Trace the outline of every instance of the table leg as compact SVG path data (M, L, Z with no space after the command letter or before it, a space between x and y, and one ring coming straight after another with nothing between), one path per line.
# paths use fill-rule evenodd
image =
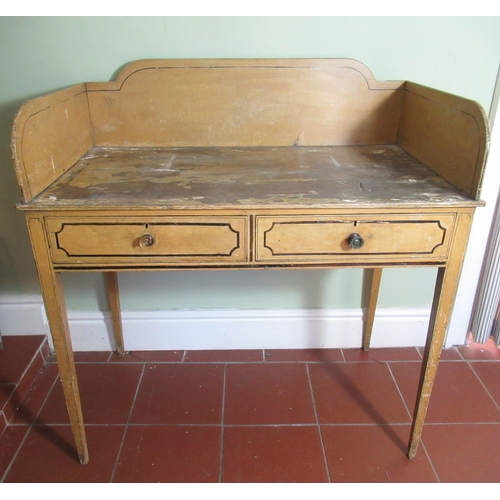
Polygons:
M367 286L369 290L368 306L363 323L363 350L368 351L370 347L371 338L374 321L382 273L382 268L375 268L371 269L365 269L365 275L367 276L368 280Z
M431 315L429 325L429 330L423 358L421 373L410 439L408 455L410 459L414 458L419 444L425 417L428 407L431 392L437 370L439 359L446 330L446 326L444 323L447 318L437 312L444 307L440 303L445 291L445 280L448 288L450 286L449 281L445 279L446 272L445 268L439 268L438 273Z
M118 281L116 272L106 272L105 275L106 286L107 290L109 303L111 312L113 332L118 356L124 356L125 352L123 334L119 292Z
M438 268L435 290L430 319L417 396L408 451L408 456L411 460L415 457L420 440L424 422L428 407L431 393L436 374L440 356L456 294L465 250L471 223L471 215L466 212L460 214L452 248L447 266Z
M62 385L79 459L82 464L88 463L89 457L75 365L64 297L64 293L61 280L61 274L54 271L51 262L42 221L36 218L28 218L28 223L35 259L37 266L44 303L48 321L54 345Z

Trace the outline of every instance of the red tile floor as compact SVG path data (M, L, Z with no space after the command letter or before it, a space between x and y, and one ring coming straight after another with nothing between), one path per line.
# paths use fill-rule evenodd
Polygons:
M83 467L77 461L57 370L43 337L4 337L4 349L0 354L0 480L5 483L124 482L200 483L204 482L251 483L309 482L356 483L449 483L500 482L500 351L493 343L444 349L417 458L411 462L405 455L421 357L419 348L373 349L366 354L359 349L142 352L129 353L121 359L112 353L76 353L76 359L91 462Z

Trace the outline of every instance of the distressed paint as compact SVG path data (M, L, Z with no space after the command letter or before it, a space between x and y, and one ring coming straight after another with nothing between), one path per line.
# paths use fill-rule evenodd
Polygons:
M26 208L125 207L129 206L150 208L154 206L168 209L245 207L270 208L276 207L309 208L368 205L436 205L471 204L470 198L442 179L397 146L285 147L217 148L94 148L31 203Z
M420 263L440 266L409 447L409 458L415 455L456 288L472 217L478 198L489 133L485 114L474 102L405 82L379 83L361 63L345 60L245 61L213 60L209 61L140 61L126 66L113 82L83 85L26 103L16 117L12 137L14 163L22 191L27 220L80 461L87 463L88 453L60 275L61 270L76 269L113 273L120 269L172 269L190 265L202 269L269 267L376 267ZM228 264L223 256L182 255L193 249L192 240L208 249L220 240L219 235L177 231L180 253L170 257L172 242L158 238L159 255L135 255L136 246L158 226L176 225L175 217L186 217L184 225L207 218L217 227L225 216L239 219L224 224L230 229L230 256L241 260ZM292 249L296 240L310 246L300 256L287 250L283 260L257 262L264 245L269 226L259 226L266 216L284 223L286 218L312 218L289 236ZM330 231L318 232L319 223L346 213L358 232L368 220L368 238L383 240L379 247L366 245L366 254L346 245L353 234L340 234L340 246L347 251L338 256L315 257L330 250L321 242L331 237ZM75 229L70 242L75 259L61 265L57 234L69 234L70 223L86 225L86 240ZM106 281L114 316L119 317L114 275ZM374 299L378 291L379 275L370 286ZM416 225L401 230L400 217ZM128 229L138 223L146 225L137 232ZM375 306L372 302L367 319L373 318ZM368 348L369 331L365 331L364 349ZM118 346L122 343L121 332L115 331ZM90 244L90 256L80 256ZM413 229L431 229L427 235ZM110 246L120 244L119 255ZM242 237L234 236L237 223ZM388 223L397 229L388 234ZM101 224L99 231L90 226Z

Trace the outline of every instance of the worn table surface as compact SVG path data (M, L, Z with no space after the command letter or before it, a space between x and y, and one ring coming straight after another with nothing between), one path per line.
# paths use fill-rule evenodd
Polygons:
M117 208L122 207L180 209L233 208L323 208L371 206L433 206L478 204L445 181L397 146L391 145L371 146L294 147L211 148L93 148L76 164L29 204L27 208Z

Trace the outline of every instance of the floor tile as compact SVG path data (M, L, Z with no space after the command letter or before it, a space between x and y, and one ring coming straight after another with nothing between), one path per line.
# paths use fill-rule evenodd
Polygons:
M321 430L327 458L331 482L360 483L377 483L422 482L429 483L438 481L425 452L420 450L414 460L409 460L407 456L407 444L410 432L410 425L394 426L361 425L355 426L328 426L324 425Z
M122 450L113 482L188 483L218 482L220 466L221 426L154 426L142 425L140 426L130 426L127 431Z
M125 428L124 426L86 426L86 433L89 447L90 461L87 465L81 465L78 460L70 427L62 424L62 426L38 426L32 427L25 441L5 478L5 483L86 483L109 482L114 469Z
M52 350L50 345L49 344L49 339L45 338L42 344L42 346L40 351L43 356L44 360L47 362L47 361L52 355Z
M224 424L277 424L312 423L316 422L306 366L302 364L263 363L261 364L240 364L227 366L225 405Z
M127 362L125 363L134 362L178 362L182 361L184 355L184 351L161 350L159 351L136 351L126 352L123 356L119 356L114 352L110 354L109 362Z
M359 348L353 349L343 349L342 351L346 361L421 361L421 356L418 350L412 346L408 348L372 348L367 351Z
M486 389L499 407L500 407L500 363L492 362L471 362L470 365L483 384L485 385Z
M9 402L10 425L0 428L0 482L162 482L169 483L206 482L322 482L376 483L387 482L499 482L497 459L500 446L500 363L496 351L469 345L443 350L422 439L415 461L406 459L410 422L402 397L409 408L413 408L421 365L421 348L374 349L365 353L360 349L177 351L130 352L121 358L112 352L76 353L77 370L90 452L90 465L79 465L54 357L47 358L46 345L31 343L24 337L10 347L24 346L32 355L19 357L32 368L9 366L7 372L24 374L20 388L22 400L17 399L14 413L12 392L18 385L13 382L0 383L0 404ZM321 424L321 435L316 424L316 414ZM126 426L132 410L132 424ZM35 374L45 358L47 363Z
M273 362L284 361L309 362L324 362L333 361L335 362L344 360L341 349L275 349L277 350L270 349L265 350L265 360Z
M467 363L450 361L439 363L425 422L432 423L490 422L499 422L500 414L499 410L489 396ZM420 373L420 366L413 363L390 363L391 369L408 407L413 414L417 392Z
M10 464L29 429L29 426L14 426L10 425L0 436L0 482L1 482Z
M8 426L8 424L4 414L2 410L0 410L0 437Z
M246 427L227 427L224 431L224 455L222 481L226 483L298 483L302 482L317 483L328 481L325 463L318 428L314 426L276 426Z
M215 364L146 364L144 373L130 422L148 424L220 424L222 419L222 411L224 372L224 365Z
M0 410L3 409L12 396L16 388L17 387L15 383L2 383L4 384L0 384Z
M461 355L457 346L453 346L449 348L443 348L440 355L440 360L452 361L455 360L463 360L462 356ZM425 350L425 348L423 347L416 348L419 352L422 358Z
M500 446L500 424L456 424L454 425L426 425L423 430L422 441L425 445L440 481L447 483L481 483L486 482L496 483L500 482L500 468L498 462Z
M74 352L74 358L76 363L104 363L108 361L112 353L108 351L99 351L97 352L91 351L89 352Z
M409 422L410 418L386 364L382 363L361 363L339 363L310 365L309 369L318 416L320 423L382 423L402 423Z
M185 361L189 362L263 362L263 350L195 350L193 351L187 351Z
M143 368L141 364L77 364L76 369L84 419L86 424L123 424L127 423ZM37 419L39 423L52 424L70 423L62 390L62 385L59 380L53 388Z
M45 340L44 336L37 335L33 336L2 336L3 350L0 350L0 384L5 383L18 383L29 364L41 347Z
M3 410L7 421L11 421L17 408L28 393L32 384L36 378L38 373L45 363L40 352L38 352L33 359L27 368L18 384L16 386L15 390L12 395L3 407Z
M463 358L460 354L459 349L455 346L453 346L449 348L442 349L440 356L440 360L460 360Z
M59 375L58 365L52 364L45 364L39 372L36 378L30 388L28 393L18 406L11 420L11 424L30 424L35 422L36 417L43 405L55 382Z

